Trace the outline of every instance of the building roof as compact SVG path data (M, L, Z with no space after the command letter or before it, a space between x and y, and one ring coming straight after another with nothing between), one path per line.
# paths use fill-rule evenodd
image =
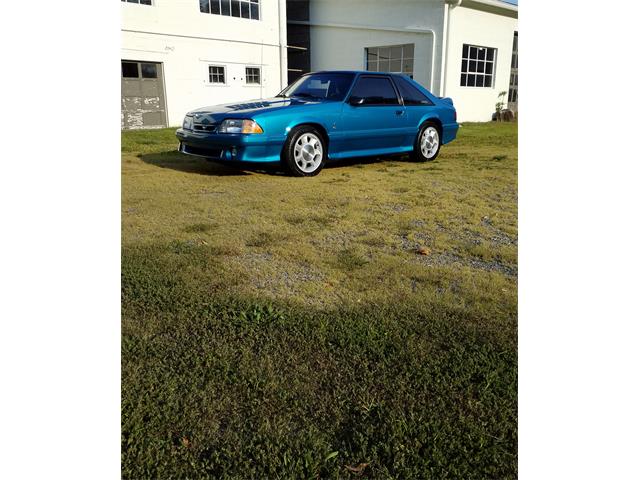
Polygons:
M501 0L445 0L445 3L486 11L499 14L517 17L518 6Z

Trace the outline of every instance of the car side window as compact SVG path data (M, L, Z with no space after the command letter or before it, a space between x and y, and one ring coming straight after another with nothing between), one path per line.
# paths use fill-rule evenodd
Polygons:
M406 106L417 105L434 105L432 101L409 82L405 79L401 77L395 77L394 79L401 95Z
M363 105L399 105L399 101L395 90L391 81L388 77L361 77L353 89L351 97L357 103Z

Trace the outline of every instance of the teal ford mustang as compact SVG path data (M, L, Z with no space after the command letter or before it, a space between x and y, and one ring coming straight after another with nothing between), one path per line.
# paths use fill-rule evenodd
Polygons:
M437 97L409 77L397 74L350 71L329 71L305 74L273 98L201 108L187 113L182 127L175 132L180 143L179 150L183 153L220 161L265 162L281 162L295 176L312 176L318 174L327 161L355 157L407 153L420 162L432 160L438 155L441 146L455 139L458 128L456 112L451 99Z

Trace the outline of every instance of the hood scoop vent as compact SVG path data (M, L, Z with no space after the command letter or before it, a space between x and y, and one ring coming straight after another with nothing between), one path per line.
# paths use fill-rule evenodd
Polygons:
M272 105L272 103L264 101L265 102L256 102L231 105L226 106L231 110L241 110L261 108L268 107Z

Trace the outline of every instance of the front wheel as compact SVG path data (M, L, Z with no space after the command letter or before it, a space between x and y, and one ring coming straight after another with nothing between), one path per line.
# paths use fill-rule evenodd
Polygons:
M441 144L440 136L440 130L437 124L433 122L427 121L421 127L415 141L413 155L414 158L419 161L432 161L438 156Z
M296 129L291 133L286 142L283 149L283 162L290 172L295 176L314 176L318 174L325 164L327 156L326 147L323 137L316 129L310 126L303 126Z

